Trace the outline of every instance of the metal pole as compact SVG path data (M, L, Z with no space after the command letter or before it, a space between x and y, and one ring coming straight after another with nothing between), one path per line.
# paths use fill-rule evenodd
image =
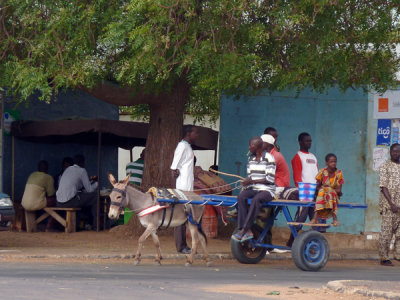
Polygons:
M14 204L15 202L14 196L15 184L15 139L13 135L12 138L12 167L11 172L12 172L11 193L11 198Z
M101 151L102 137L102 133L99 129L98 136L98 152L97 167L98 165L97 176L98 181L97 196L97 233L100 229L100 191L101 185L100 187L101 179L100 175L101 173Z
M1 108L1 119L0 117L1 123L1 127L0 125L1 131L1 137L0 135L1 141L1 147L0 152L1 150L0 165L0 191L3 191L3 177L4 167L3 163L4 161L3 157L4 153L4 106L4 97L0 92Z

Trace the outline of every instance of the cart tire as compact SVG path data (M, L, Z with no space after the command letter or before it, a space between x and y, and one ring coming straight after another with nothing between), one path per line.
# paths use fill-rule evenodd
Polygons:
M330 253L330 249L329 244L325 237L319 232L311 230L313 231L307 231L302 233L296 237L293 243L292 250L292 258L294 262L298 268L304 271L318 271L325 266L329 258Z
M256 264L262 260L265 257L266 253L266 249L262 247L251 248L249 247L249 243L248 241L244 242L243 243L232 238L231 239L230 244L232 253L235 258L241 263L246 264ZM254 235L255 233L255 239L261 233L256 230L253 230ZM235 230L234 234L239 231Z

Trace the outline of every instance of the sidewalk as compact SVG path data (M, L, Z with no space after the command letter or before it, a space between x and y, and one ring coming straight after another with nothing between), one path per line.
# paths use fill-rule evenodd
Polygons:
M133 258L137 247L137 241L138 237L128 235L123 232L102 232L84 231L70 234L60 233L51 233L39 232L35 233L17 232L3 232L0 232L0 259L31 259L54 258L89 259L126 259ZM356 239L353 235L337 234L325 234L328 240L331 248L330 260L378 260L377 250L369 249L349 248L347 240ZM208 239L208 250L212 259L233 259L230 249L230 242L229 238L219 238L215 239ZM176 252L173 234L172 232L161 232L159 238L164 259L184 259L185 256ZM142 258L153 258L155 254L155 249L151 237L146 240L142 253ZM274 260L291 260L291 253L276 254L272 253L267 255L267 259ZM273 237L275 243L280 244L284 244L286 240L286 234L275 231ZM339 247L341 243L345 247ZM199 253L203 253L200 248ZM190 240L188 242L190 246Z

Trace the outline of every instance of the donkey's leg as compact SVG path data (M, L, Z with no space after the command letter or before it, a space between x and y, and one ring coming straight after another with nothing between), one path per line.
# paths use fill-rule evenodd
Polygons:
M158 237L157 232L158 231L154 230L153 231L151 234L154 244L156 248L157 253L155 262L160 265L161 263L162 256L161 253L160 242Z
M192 246L190 255L187 256L187 261L186 265L188 266L192 264L193 264L194 256L197 252L198 243L199 241L197 225L194 225L189 222L188 223L188 224L190 232L192 239Z
M152 225L148 225L148 226L144 232L140 237L138 241L138 248L135 256L134 263L136 265L140 263L141 249L142 251L143 244L148 237L154 230L154 226Z
M197 240L200 244L203 250L206 263L207 266L211 266L212 263L209 257L207 246L206 238L203 232L199 231L198 226L196 225L192 225L195 226L195 230L198 237ZM196 222L199 223L201 222L201 219L204 213L205 208L206 207L197 205L193 205L191 206L192 212L195 217Z
M208 253L206 239L200 231L196 228L197 229L198 239L200 244L202 248L204 253L204 257L206 262L206 264L208 267L212 265L212 262L210 258Z

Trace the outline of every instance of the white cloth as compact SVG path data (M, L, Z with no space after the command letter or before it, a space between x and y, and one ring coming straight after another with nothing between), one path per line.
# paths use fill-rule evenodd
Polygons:
M263 134L262 136L261 134L261 138L263 142L274 145L275 141L275 138L271 135L267 134Z
M91 184L86 170L75 164L67 168L62 175L60 180L59 187L56 193L57 198L57 202L64 203L76 196L78 192L84 188L86 192L92 192L96 190L99 183L95 182Z
M187 191L193 191L194 175L194 154L192 149L190 145L187 141L183 140L178 143L178 144L175 150L172 164L170 168L173 170L179 170L180 174L176 180L176 189Z
M310 153L306 153L298 150L297 155L299 156L302 163L302 171L301 175L302 179L302 182L307 183L316 183L316 179L315 178L318 173L318 168L317 159L314 154Z

